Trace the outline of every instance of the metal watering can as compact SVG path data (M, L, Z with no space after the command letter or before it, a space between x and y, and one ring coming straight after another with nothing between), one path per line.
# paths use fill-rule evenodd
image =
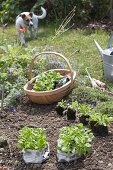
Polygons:
M113 39L113 34L112 34L109 39L107 46L107 49L103 50L100 46L96 41L95 39L94 42L99 52L102 57L102 59L104 67L104 77L109 80L112 81L113 81L113 49L112 45Z

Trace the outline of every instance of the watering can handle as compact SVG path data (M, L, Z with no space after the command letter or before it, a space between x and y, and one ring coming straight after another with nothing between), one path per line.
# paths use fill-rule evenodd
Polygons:
M103 57L103 50L97 42L95 39L94 42L101 56Z
M111 34L111 35L108 42L107 46L107 50L109 48L112 48L113 36L113 34Z

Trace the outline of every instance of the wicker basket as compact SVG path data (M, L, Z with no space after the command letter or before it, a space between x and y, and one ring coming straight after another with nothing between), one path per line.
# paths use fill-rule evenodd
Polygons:
M72 68L70 64L67 59L68 58L65 58L62 54L55 52L43 52L38 54L37 54L32 61L30 67L30 82L29 80L25 86L24 85L24 90L26 94L32 102L40 104L49 104L60 101L62 98L68 94L69 94L69 92L73 89L76 75L76 72L72 70ZM69 75L70 79L67 83L60 87L56 89L48 91L36 91L32 90L33 86L32 84L35 80L37 77L32 78L32 70L34 63L35 59L40 56L45 54L56 55L63 58L67 64L69 69L52 69L64 76L67 75ZM48 71L50 71L49 69Z

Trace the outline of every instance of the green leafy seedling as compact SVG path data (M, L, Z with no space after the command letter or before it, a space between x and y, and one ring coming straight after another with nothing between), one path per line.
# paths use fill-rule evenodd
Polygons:
M89 120L95 122L96 122L95 125L96 126L101 125L110 127L109 126L111 121L113 121L113 117L110 117L106 114L104 114L100 112L96 113L95 112L91 114Z
M72 103L68 105L68 109L77 110L78 110L78 102L77 101L73 101Z
M89 116L91 114L92 108L91 106L84 104L80 104L79 107L80 114L84 116Z
M26 127L24 127L19 131L19 135L18 140L17 147L23 150L24 151L28 149L34 150L38 150L40 151L46 147L47 145L47 139L45 134L45 130L41 128L31 128L24 126Z
M62 100L58 102L57 107L61 107L65 109L67 107L66 104L66 100L65 102L62 98Z
M75 126L70 126L69 128L69 126L61 128L60 131L58 142L58 150L59 150L68 154L77 153L77 155L81 156L82 155L86 155L89 151L91 147L91 142L94 137L94 136L90 129L85 127L84 127L82 123L79 124Z
M54 71L50 71L48 72L44 72L39 74L33 86L33 90L38 91L46 91L53 90L55 86L55 83L59 82L59 80L63 77L60 75L61 74Z

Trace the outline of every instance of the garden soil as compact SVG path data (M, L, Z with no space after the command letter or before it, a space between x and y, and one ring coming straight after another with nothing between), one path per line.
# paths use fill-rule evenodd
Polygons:
M68 163L61 163L57 162L57 156L56 158L57 148L57 141L59 133L59 129L65 126L73 124L78 123L77 119L76 122L67 121L65 116L60 116L56 114L55 108L56 104L48 105L40 105L31 103L29 100L23 99L18 105L13 108L9 110L5 110L0 113L0 166L0 170L113 170L113 123L109 129L109 135L106 137L95 137L94 141L92 143L92 148L90 153L85 157L80 158L76 161L75 161ZM35 128L36 127L41 127L46 129L46 134L49 142L50 150L50 158L45 162L41 164L25 164L22 158L22 152L17 147L18 136L18 132L23 126L27 126Z

